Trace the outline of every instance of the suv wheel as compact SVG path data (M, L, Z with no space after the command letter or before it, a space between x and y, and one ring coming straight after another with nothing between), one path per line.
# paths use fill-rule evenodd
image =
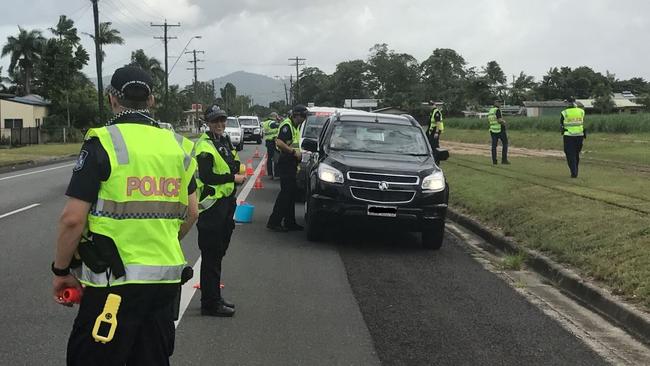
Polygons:
M259 137L257 139L257 144L261 144L262 143L262 139L263 138Z
M423 248L431 250L439 250L441 247L443 242L444 236L445 223L443 219L432 224L422 232L422 244Z
M238 150L236 151L242 151L244 146L244 143L243 142L239 144L236 149Z
M322 240L324 235L323 225L322 220L320 220L316 217L316 213L313 208L313 198L307 198L305 202L305 228L307 239L314 242Z

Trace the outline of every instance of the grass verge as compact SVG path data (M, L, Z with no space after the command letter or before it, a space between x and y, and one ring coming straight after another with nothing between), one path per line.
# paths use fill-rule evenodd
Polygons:
M443 166L451 188L450 202L454 207L511 236L523 246L543 252L560 262L571 266L583 275L605 283L612 291L644 306L646 310L650 309L650 187L647 183L650 173L627 169L613 169L596 161L581 165L581 176L577 179L570 179L565 162L560 159L546 158L518 158L509 166L493 166L482 156L452 156Z
M4 166L22 163L32 161L40 161L60 157L77 154L81 148L81 143L74 143L72 144L49 144L33 145L22 147L4 149L0 149L0 166Z

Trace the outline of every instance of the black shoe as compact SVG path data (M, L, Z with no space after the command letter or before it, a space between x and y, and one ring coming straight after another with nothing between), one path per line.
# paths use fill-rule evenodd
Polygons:
M227 317L231 317L234 315L235 311L234 309L226 306L222 304L219 304L213 307L201 308L201 315L206 316Z
M509 165L512 164L508 161L502 161L501 165L502 164L505 165Z
M220 301L220 304L225 306L229 308L235 309L235 305L234 304L229 302L222 298Z
M295 223L290 225L285 225L285 229L288 231L303 231L304 229L304 227Z
M497 165L498 163L495 161L492 162L493 165Z
M288 230L284 227L280 225L275 225L267 224L267 229L268 229L275 232L287 232Z

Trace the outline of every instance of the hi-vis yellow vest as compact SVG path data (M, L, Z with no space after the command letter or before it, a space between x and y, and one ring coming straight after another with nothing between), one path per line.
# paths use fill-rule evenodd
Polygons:
M271 124L276 123L276 121L272 119L265 120L262 124L264 131L265 136L265 140L272 141L276 139L278 134L279 128L273 128L272 129Z
M496 113L498 109L497 107L493 107L489 110L488 114L489 130L493 133L500 133L502 129L497 117Z
M287 118L279 125L278 132L282 129L284 125L288 125L290 128L292 132L292 140L287 142L287 145L298 151L300 151L300 130L294 126L293 122L288 118ZM276 145L276 148L279 152L280 150Z
M576 107L571 107L573 108L568 108L561 112L561 113L564 118L564 136L584 136L584 119L585 113L583 109Z
M437 108L436 108L432 111L431 116L429 129L429 133L433 133L435 131L436 125L435 127L436 122L434 118L436 113L440 113L441 118L440 123L440 128L439 132L442 133L444 132L444 128L443 115L441 111Z
M212 141L206 133L203 133L198 139L194 147L193 155L197 156L202 153L206 153L212 155L214 163L213 166L213 173L220 175L232 173L228 165L216 148ZM197 171L197 194L199 198L207 185L214 190L214 193L203 198L199 203L199 212L202 212L208 209L218 201L221 198L230 196L233 192L235 187L234 182L231 182L219 185L208 185L201 181ZM235 150L233 154L237 154Z
M152 126L132 123L124 123L88 130L86 139L96 137L108 154L111 170L110 178L100 185L97 202L92 206L88 216L88 231L110 237L114 241L127 273L120 278L108 277L106 273L94 273L83 264L79 280L85 285L99 287L134 284L179 283L182 271L186 263L178 238L178 233L187 213L188 199L188 186L196 168L196 163L191 156L192 141L170 131Z

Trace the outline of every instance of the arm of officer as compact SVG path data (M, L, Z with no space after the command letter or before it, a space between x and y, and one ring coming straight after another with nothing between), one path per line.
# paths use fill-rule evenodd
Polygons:
M198 218L199 213L198 208L198 202L195 191L188 196L188 213L184 221L181 225L178 238L182 240L191 229L192 225L195 223Z
M277 147L283 152L287 154L294 155L297 159L301 159L301 155L299 151L294 149L285 142L291 140L292 140L293 136L289 126L285 125L279 132L278 136L275 141Z
M54 267L61 269L68 268L79 243L87 221L87 216L92 204L76 198L70 197L67 202L60 217L59 222ZM55 302L62 304L66 304L60 297L60 292L66 288L72 287L81 290L81 286L78 280L70 274L66 276L54 276L53 283L53 295Z
M501 111L499 107L496 112L496 116L499 123L504 126L506 125L506 123L505 119L504 119Z

